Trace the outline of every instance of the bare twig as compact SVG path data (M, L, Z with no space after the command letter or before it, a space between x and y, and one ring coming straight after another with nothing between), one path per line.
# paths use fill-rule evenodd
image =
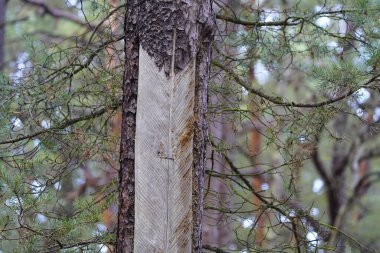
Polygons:
M92 28L92 25L85 22L77 15L73 13L68 12L58 9L52 7L46 4L45 1L39 0L21 0L24 2L28 4L33 5L39 7L43 9L45 13L47 13L52 16L58 18L62 18L73 22L77 24L82 26L86 26L88 28Z

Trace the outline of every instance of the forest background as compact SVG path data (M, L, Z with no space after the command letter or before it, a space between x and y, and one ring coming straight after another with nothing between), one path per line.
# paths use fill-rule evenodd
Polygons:
M378 63L380 59L379 0L312 1L292 1L214 0L217 22L210 79L207 120L209 127L203 231L204 252L377 252L380 247L378 226L380 205L378 181L380 177L379 162L380 151L379 128L380 115ZM0 0L0 252L113 252L117 219L117 200L121 115L120 111L124 68L123 29L125 4L117 0L58 1L26 0Z

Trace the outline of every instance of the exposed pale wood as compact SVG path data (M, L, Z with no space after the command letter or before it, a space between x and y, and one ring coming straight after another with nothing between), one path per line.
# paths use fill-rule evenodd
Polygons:
M136 146L135 185L136 189L135 202L135 239L134 252L140 253L149 252L173 252L184 253L192 251L192 185L194 114L195 73L195 60L191 61L182 72L174 74L173 67L170 76L166 77L164 71L157 68L153 58L149 56L145 50L140 47L139 66L139 75L136 128Z

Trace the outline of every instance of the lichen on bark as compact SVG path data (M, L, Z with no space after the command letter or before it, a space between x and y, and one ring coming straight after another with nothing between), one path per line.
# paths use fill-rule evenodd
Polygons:
M139 16L139 32L140 42L143 48L155 59L156 65L160 68L164 68L166 74L168 75L170 71L173 48L173 30L176 29L176 38L175 61L174 66L176 72L184 69L187 65L197 54L205 38L210 37L213 27L214 21L210 0L205 1L197 0L185 0L175 1L154 0L150 1L145 1L141 6L142 10Z

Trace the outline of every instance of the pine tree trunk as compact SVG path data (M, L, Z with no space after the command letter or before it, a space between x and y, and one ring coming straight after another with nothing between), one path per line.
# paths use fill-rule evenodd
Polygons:
M119 207L116 252L201 252L201 221L202 217L206 136L207 127L205 117L207 101L207 88L209 75L211 44L213 34L214 20L210 0L188 1L167 1L161 0L151 1L127 0L125 24L125 69L121 139L119 185Z

